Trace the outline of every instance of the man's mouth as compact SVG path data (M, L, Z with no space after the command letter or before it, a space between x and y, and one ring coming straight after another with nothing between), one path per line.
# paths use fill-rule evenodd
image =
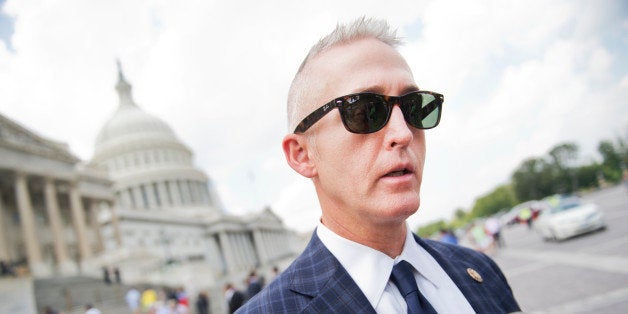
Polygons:
M411 173L412 172L407 169L401 169L403 170L394 171L389 173L384 176L386 177L394 177L403 176L403 175Z

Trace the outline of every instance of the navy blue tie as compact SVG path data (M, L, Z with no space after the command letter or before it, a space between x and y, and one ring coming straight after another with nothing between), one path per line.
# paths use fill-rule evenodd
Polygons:
M418 288L414 275L412 271L412 266L407 261L403 260L393 267L392 273L390 279L397 287L403 297L404 297L407 304L408 314L422 314L426 313L433 314L437 313L426 298L421 293Z

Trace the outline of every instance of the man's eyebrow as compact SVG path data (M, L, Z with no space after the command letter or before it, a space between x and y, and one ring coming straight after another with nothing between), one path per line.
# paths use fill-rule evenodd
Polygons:
M368 93L385 94L385 88L382 86L377 85L375 86L370 86L363 88L358 89L357 88L356 93ZM420 90L419 87L413 84L413 85L406 86L406 87L402 89L400 95L404 95L411 92L418 91ZM388 95L391 96L393 95Z

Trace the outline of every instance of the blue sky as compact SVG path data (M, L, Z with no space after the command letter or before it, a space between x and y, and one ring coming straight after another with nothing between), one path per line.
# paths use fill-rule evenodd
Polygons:
M10 34L6 16L15 18L11 46L0 45L0 112L45 136L68 143L72 151L85 160L92 158L95 136L117 107L115 59L119 58L133 87L135 100L142 108L168 122L181 139L195 152L195 163L212 178L228 211L242 215L271 205L289 226L302 231L313 227L320 213L311 182L295 174L286 164L279 144L286 131L285 100L292 76L311 45L337 24L364 15L386 18L407 41L400 50L412 69L419 87L445 94L443 124L427 133L427 157L419 212L409 219L412 226L450 217L456 208L471 208L474 199L507 181L515 168L527 157L544 155L552 146L565 141L575 141L581 148L581 163L597 159L596 146L600 140L628 136L628 5L623 1L449 1L360 1L176 1L121 0L103 1L63 0L7 0L2 7L0 34Z
M13 18L10 16L4 13L1 9L3 7L5 0L0 0L0 42L2 40L9 50L12 50L11 37L13 33Z

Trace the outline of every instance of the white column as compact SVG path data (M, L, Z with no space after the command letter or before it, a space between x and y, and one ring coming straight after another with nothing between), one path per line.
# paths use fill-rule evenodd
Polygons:
M134 208L133 207L132 202L130 198L131 197L130 193L128 189L124 189L120 191L120 204L121 204L123 208L130 209Z
M180 205L183 203L182 196L181 196L177 181L175 180L170 180L168 185L172 196L174 205Z
M255 229L254 231L253 229L253 238L254 242L253 244L256 249L258 256L260 260L260 264L264 264L267 262L268 258L263 245L263 241L261 236L261 232L259 229Z
M98 200L93 200L90 202L89 217L90 217L89 221L90 227L93 231L95 235L96 239L96 251L100 252L104 250L104 242L98 221L98 216L102 207L102 201Z
M288 242L289 237L286 230L282 230L281 234L282 238L282 246L284 254L287 255L290 253L290 245L289 240Z
M191 198L191 196L188 184L187 185L187 180L179 180L178 183L181 189L181 193L183 197L183 202L184 204L188 204L192 203Z
M247 247L245 235L243 233L239 233L238 236L239 244L241 253L242 253L244 264L245 269L247 270L253 265L253 261L250 256L249 253L250 253Z
M240 248L237 239L237 234L235 233L230 233L229 236L229 241L231 246L234 253L236 268L238 269L242 269L243 267L243 260L241 254Z
M16 176L15 188L18 208L20 216L20 221L23 234L23 238L26 250L30 270L34 277L39 277L48 275L49 271L43 262L40 245L37 238L35 221L28 188L26 175L22 173L17 173Z
M157 184L158 191L161 199L162 207L168 207L173 205L173 203L170 195L167 189L164 181L159 181Z
M4 225L5 227L5 220L4 222L5 215L4 211L5 211L4 207L5 208L1 192L0 195L0 261L7 261L10 259L9 252L9 248L5 235L6 231Z
M70 204L74 226L77 237L79 251L82 261L88 260L92 256L87 237L86 228L84 208L82 203L81 196L76 183L72 183L70 189Z
M198 202L193 184L193 182L189 180L185 180L184 183L189 192L190 199L190 203L193 204L197 204Z
M251 260L250 264L254 266L258 266L261 262L259 258L253 242L253 240L251 236L250 237L248 232L244 234L247 250L248 253Z
M157 202L155 196L155 190L154 192L153 185L149 182L145 184L143 184L145 192L147 196L148 204L148 208L153 209L153 210L157 208Z
M208 203L206 196L203 192L202 183L198 181L194 181L194 185L196 189L199 199L198 201L200 204L207 205Z
M263 230L262 233L263 243L267 253L268 260L271 261L275 258L272 246L270 242L270 236L268 230Z
M136 209L145 209L146 207L146 205L140 188L139 185L132 188L134 200L135 200Z
M273 250L273 255L274 259L277 259L279 256L279 250L277 240L276 233L273 229L270 233L270 244Z
M205 202L208 205L214 205L210 195L209 192L208 186L206 182L202 182L201 185L201 191L204 196Z
M77 270L76 266L69 257L65 239L63 237L63 226L60 215L57 194L54 183L53 178L45 178L44 195L45 193L45 203L53 238L56 259L59 266L59 270L63 275L76 274Z
M238 268L238 262L235 254L235 250L232 243L230 233L222 230L218 236L220 239L220 246L222 246L223 254L225 258L225 262L227 263L227 268L230 273Z
M112 227L113 227L114 235L118 249L122 247L122 239L120 229L118 213L118 208L114 204L110 202L106 202L106 205L111 215Z
M222 252L220 252L218 244L216 242L216 238L212 235L207 238L208 248L205 254L206 261L210 264L214 274L221 274L226 268L226 261Z

